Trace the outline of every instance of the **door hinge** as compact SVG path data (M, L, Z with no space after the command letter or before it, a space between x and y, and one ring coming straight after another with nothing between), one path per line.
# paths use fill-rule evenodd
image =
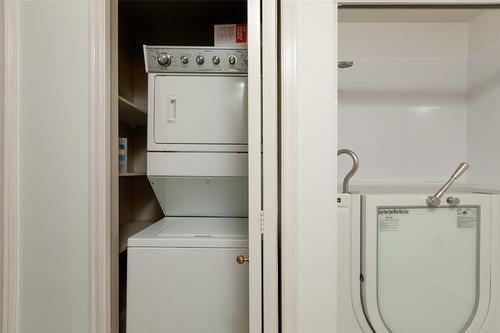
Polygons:
M264 234L264 211L261 210L260 213L260 218L259 220L260 224L260 228L261 234Z

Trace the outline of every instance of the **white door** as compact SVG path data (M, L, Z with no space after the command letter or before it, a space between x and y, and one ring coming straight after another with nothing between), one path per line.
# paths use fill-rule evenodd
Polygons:
M278 196L278 154L277 150L278 142L277 105L278 93L277 70L277 1L248 0L248 147L249 231L249 317L250 333L279 333L278 290L278 230L277 226Z
M490 246L491 196L478 194L452 194L461 201L458 206L449 206L444 199L443 204L436 208L430 208L425 205L427 195L371 195L363 197L363 262L362 273L365 280L362 284L365 312L372 326L377 333L415 333L428 332L445 333L478 332L485 321L490 301Z
M154 103L154 141L158 144L191 144L210 145L247 144L247 77L242 75L159 75L154 78L155 82Z

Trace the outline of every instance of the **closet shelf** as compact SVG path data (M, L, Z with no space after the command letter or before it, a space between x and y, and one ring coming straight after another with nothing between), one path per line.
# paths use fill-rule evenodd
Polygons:
M127 124L133 126L145 126L147 122L147 111L139 107L130 101L123 97L119 95L119 121Z
M120 253L127 249L128 238L132 236L147 227L155 223L155 221L147 220L141 220L137 221L134 221L126 223L120 224L119 233L119 239Z
M142 176L146 176L146 173L140 172L128 172L126 173L120 173L119 176L122 177L127 177Z

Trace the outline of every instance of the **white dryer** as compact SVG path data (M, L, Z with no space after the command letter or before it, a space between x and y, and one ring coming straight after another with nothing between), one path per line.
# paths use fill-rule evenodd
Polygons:
M145 63L149 78L148 91L148 135L147 174L159 202L166 216L207 217L246 217L248 208L247 107L247 50L243 48L152 46L144 46Z
M174 47L144 46L146 70L149 74L148 83L148 151L160 151L247 152L247 50L242 48L198 47Z

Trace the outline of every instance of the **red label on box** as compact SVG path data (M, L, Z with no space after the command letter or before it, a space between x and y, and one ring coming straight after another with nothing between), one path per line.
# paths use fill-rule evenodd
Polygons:
M246 43L247 41L247 25L245 24L237 24L236 27L236 43Z

